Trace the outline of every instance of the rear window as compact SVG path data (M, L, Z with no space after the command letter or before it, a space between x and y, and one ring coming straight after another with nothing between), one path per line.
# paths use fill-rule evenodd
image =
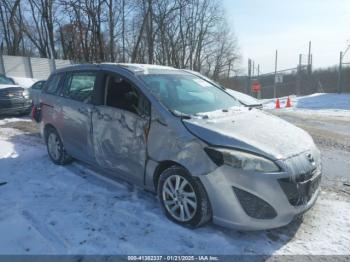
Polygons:
M45 84L45 92L49 94L56 94L58 90L60 81L62 76L61 74L55 74L57 75L52 75L49 79Z
M0 74L0 84L5 85L10 85L15 84L15 83L12 79L5 76L1 76Z

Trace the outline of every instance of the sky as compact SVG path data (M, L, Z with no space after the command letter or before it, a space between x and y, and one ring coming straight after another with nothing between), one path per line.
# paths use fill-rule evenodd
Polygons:
M241 56L240 66L246 73L248 57L255 61L255 65L260 64L261 73L266 73L274 71L275 50L278 49L278 69L284 69L296 67L299 60L299 54L304 54L303 58L303 62L307 62L308 44L310 40L312 44L313 68L318 68L327 67L339 64L339 52L344 51L350 43L350 0L232 0L222 0L228 21L236 36L238 41L238 45ZM350 49L344 59L350 62Z

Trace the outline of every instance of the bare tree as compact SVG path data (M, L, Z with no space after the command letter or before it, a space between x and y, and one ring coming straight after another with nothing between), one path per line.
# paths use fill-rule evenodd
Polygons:
M18 54L20 49L20 43L33 53L43 57L61 57L79 62L98 62L107 61L124 62L128 61L142 63L171 65L180 68L187 68L202 72L216 79L226 76L235 71L238 58L235 37L226 23L225 15L220 0L75 0L29 0L25 1L17 0L2 0L0 5L1 33L4 37L2 50L10 54Z
M2 30L1 34L2 34L5 41L7 53L10 55L19 55L20 45L22 38L20 11L20 0L2 0L0 4L0 17L2 25Z

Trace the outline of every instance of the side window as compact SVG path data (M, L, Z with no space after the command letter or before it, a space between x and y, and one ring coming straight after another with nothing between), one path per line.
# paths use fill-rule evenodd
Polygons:
M150 103L144 95L138 90L127 80L115 75L106 75L105 80L105 105L117 108L131 112L140 115L145 115L150 116Z
M32 89L41 90L43 86L44 82L39 82L35 83L32 87Z
M55 94L57 91L59 87L59 83L61 78L61 74L55 74L57 75L52 75L46 83L45 85L45 89L46 93L51 94Z
M77 73L73 73L68 75L65 81L64 89L63 92L63 96L66 97L70 98L74 100L81 101L87 103L91 101L91 99L96 80L96 74L92 72L79 72Z

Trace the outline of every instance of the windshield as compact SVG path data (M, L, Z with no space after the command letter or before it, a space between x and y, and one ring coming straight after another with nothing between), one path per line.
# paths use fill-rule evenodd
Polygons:
M139 75L145 81L147 86L153 95L170 110L184 114L193 115L198 113L209 112L217 110L226 109L236 106L240 106L240 103L221 89L206 81L194 75L176 74L152 74L148 75Z
M15 84L13 80L4 76L0 76L0 84L4 85Z

